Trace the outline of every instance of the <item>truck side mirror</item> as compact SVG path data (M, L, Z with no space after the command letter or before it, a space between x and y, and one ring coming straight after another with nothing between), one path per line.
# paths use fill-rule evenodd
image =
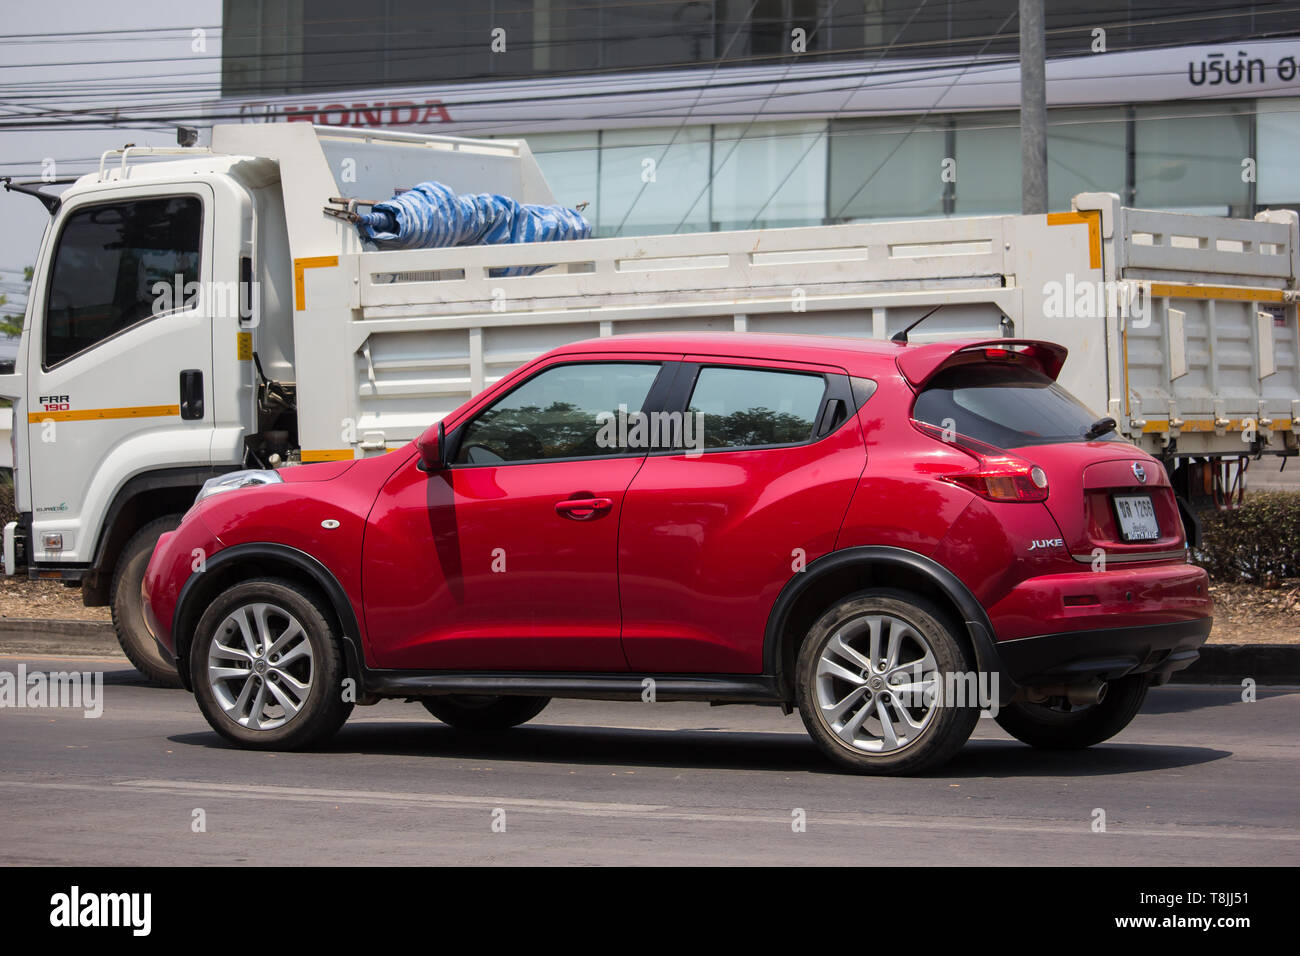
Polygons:
M421 457L420 466L422 470L431 473L447 469L445 427L441 420L429 428L417 439L416 444Z

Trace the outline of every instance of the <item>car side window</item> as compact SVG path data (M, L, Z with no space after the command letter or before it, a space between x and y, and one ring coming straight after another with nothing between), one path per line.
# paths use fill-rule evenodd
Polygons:
M620 455L626 450L605 439L618 431L608 425L613 415L639 413L659 372L661 363L577 363L550 367L520 385L475 417L466 427L458 445L454 463L475 465Z
M712 366L700 368L688 406L690 414L703 414L703 445L704 449L750 447L801 443L811 438L826 389L825 377L814 373Z
M55 254L46 306L43 364L47 369L162 311L185 307L185 302L170 303L178 283L181 290L198 281L202 226L202 202L196 197L179 196L97 204L78 209L64 223ZM153 287L163 282L169 294L162 300Z

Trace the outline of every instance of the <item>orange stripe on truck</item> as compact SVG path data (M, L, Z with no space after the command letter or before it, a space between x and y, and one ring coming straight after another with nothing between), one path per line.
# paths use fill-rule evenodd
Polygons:
M1165 297L1212 300L1285 303L1285 296L1283 290L1260 288L1159 283L1153 282L1150 287L1151 296L1159 298Z
M313 450L303 449L300 454L302 463L312 463L333 461L350 460L354 458L354 451L350 448L343 449L317 449Z
M1101 253L1100 210L1089 210L1046 214L1047 225L1080 224L1087 224L1089 232L1089 250L1090 268L1095 269L1101 268Z
M295 258L294 263L294 279L295 311L301 311L305 309L305 298L304 271L309 268L334 267L339 264L338 256L329 256Z
M179 416L181 408L177 405L161 405L157 406L136 406L130 407L28 412L28 424L39 424L49 420L60 421L76 421Z

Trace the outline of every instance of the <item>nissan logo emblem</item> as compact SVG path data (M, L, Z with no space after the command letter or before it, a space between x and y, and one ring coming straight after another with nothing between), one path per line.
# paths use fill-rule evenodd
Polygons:
M1145 483L1147 479L1146 471L1140 462L1132 462L1132 468L1133 474L1140 483Z

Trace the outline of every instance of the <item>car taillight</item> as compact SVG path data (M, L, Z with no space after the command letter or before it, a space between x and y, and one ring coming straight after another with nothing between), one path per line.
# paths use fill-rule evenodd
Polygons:
M1044 502L1048 496L1048 483L1046 475L1040 467L1010 455L990 455L978 454L978 464L971 470L943 476L944 480L960 485L989 500L1020 502Z
M932 438L962 450L978 463L970 470L939 476L944 480L960 485L989 500L1016 502L1042 502L1048 499L1048 479L1042 468L983 442L913 418L912 426Z

